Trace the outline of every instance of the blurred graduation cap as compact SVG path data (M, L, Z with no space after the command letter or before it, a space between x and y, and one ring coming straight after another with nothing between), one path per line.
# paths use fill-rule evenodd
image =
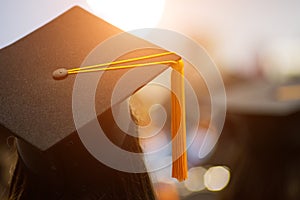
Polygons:
M300 90L299 81L295 81L283 83L272 83L261 80L239 84L227 90L227 124L224 128L224 132L233 133L235 132L238 137L241 137L246 144L243 144L244 148L248 148L258 155L276 155L276 153L281 154L287 152L295 146L299 145L299 127L298 125L300 117Z
M243 83L237 86L230 88L227 92L227 99L228 111L231 113L235 113L251 115L280 116L284 116L292 114L300 111L300 87L298 82L286 83L279 84L269 83L265 81L257 81L253 82Z
M252 199L259 198L263 195L276 198L281 195L286 188L276 184L278 183L287 182L298 173L299 163L298 157L300 144L299 140L300 100L300 88L299 81L295 81L283 83L272 83L260 80L252 81L245 83L241 83L232 87L227 89L227 117L223 132L223 136L228 138L228 142L220 155L225 157L228 164L232 168L234 176L231 181L232 184L228 191L230 198ZM235 150L225 151L229 143ZM254 191L250 188L254 186L262 189ZM280 173L284 171L288 173Z
M79 7L74 7L52 21L13 44L0 50L1 69L0 76L1 83L0 90L1 94L0 107L0 124L19 138L20 146L26 146L18 153L26 155L33 155L34 151L38 155L42 152L53 151L67 159L63 163L73 162L80 154L79 149L87 151L80 147L72 150L73 154L67 151L61 143L66 144L70 141L80 144L80 140L74 138L77 132L73 119L72 108L72 93L76 74L65 75L67 69L80 66L88 54L101 42L114 35L123 31L94 16ZM97 117L102 127L112 134L106 135L121 146L127 141L117 135L120 130L115 128L111 112L111 99L114 86L122 75L130 69L121 69L104 72L98 85L95 100ZM142 72L124 92L114 103L117 104L123 101L166 69L169 66L159 65L154 67L144 67ZM159 48L150 48L130 52L117 59L122 60L167 52ZM127 34L125 43L138 43L148 47L148 42ZM173 53L162 58L169 60L178 60L181 58ZM146 59L147 62L161 61L159 57ZM36 158L28 163L35 163ZM138 63L133 61L128 64Z

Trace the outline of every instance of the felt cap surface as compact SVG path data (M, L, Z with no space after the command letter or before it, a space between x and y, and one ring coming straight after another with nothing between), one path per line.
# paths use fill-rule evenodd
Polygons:
M0 50L0 91L1 95L0 104L0 124L11 131L12 133L41 150L46 150L52 146L76 131L72 113L72 93L75 79L77 75L70 75L66 78L62 80L55 80L52 76L53 72L59 68L69 68L81 66L84 60L87 56L97 45L113 35L121 33L122 31L97 17L78 7L74 7L52 21L18 41L11 45ZM106 71L98 85L95 99L96 103L96 113L102 113L111 107L111 98L113 87L119 79L127 70L123 70ZM145 67L144 72L141 76L137 77L126 91L119 98L116 103L123 101L138 89L149 82L156 76L165 70L168 66L159 66L155 67ZM119 58L122 59L164 52L166 50L156 49L147 49L131 52ZM139 42L147 44L147 42L128 34L125 43ZM170 55L169 59L178 59L177 55Z

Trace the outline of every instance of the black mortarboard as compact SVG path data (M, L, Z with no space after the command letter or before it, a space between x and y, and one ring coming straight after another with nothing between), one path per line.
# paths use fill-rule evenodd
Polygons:
M227 101L228 105L227 110L227 125L225 125L224 132L232 133L236 133L237 136L244 139L240 140L246 143L241 146L249 151L256 154L254 158L257 165L257 155L262 156L270 157L274 155L283 154L299 144L297 137L298 137L300 112L300 90L299 81L295 81L283 83L271 83L259 80L261 81L252 81L238 85L228 90L227 95Z
M97 45L113 35L121 33L122 31L93 15L78 7L74 7L49 23L9 46L0 50L1 69L0 76L1 83L0 90L1 94L0 111L0 123L18 137L22 139L43 151L49 148L76 131L73 119L72 110L72 92L76 75L72 75L62 80L55 80L52 76L53 72L58 68L68 68L77 67L81 65L87 56ZM127 70L126 69L105 72L98 86L95 100L97 103L97 113L102 113L111 107L111 98L113 87L119 79ZM138 89L146 84L156 76L167 68L161 65L153 68L144 67L144 73L134 81L123 96L120 96L116 103L123 101ZM165 51L157 49L145 49L131 52L119 59L129 58L146 55ZM135 42L147 45L146 41L127 34L127 38L123 45L127 43ZM172 59L178 57L175 55L170 55Z
M109 140L122 149L136 153L141 153L137 138L125 134L116 124L113 117L112 109L169 67L163 64L152 66L143 66L137 75L123 87L122 94L118 95L112 103L112 96L118 81L131 69L124 69L105 71L97 85L97 89L94 94L94 118L88 118L78 126L74 121L74 111L73 102L74 88L79 77L96 77L97 73L86 73L82 75L70 74L66 77L57 77L55 73L61 68L72 69L88 65L129 59L167 53L164 57L153 57L145 59L145 63L167 60L178 61L180 57L132 35L126 33L78 7L74 7L44 26L11 45L0 50L0 78L1 82L0 91L1 95L0 106L0 125L10 132L18 137L17 145L19 157L9 194L19 193L19 184L24 185L22 177L27 176L23 194L26 199L80 199L88 197L110 199L154 199L149 178L145 173L130 173L114 169L114 167L107 166L91 155L78 136L79 128L88 127L94 122L98 122ZM105 48L101 45L117 33L122 39ZM123 46L137 47L132 49L127 48L124 53L115 57L110 55ZM139 159L131 162L129 167L139 165L146 172L142 157ZM139 63L139 61L126 62L126 66ZM89 90L88 85L81 84L79 87ZM121 165L115 157L111 155L110 159ZM110 153L108 149L100 149L107 155ZM81 97L85 97L85 91L82 91ZM84 114L75 110L76 114ZM102 48L98 48L96 48L99 44Z
M279 84L269 83L265 81L251 81L253 82L244 83L234 87L230 88L227 92L227 96L228 112L248 115L261 116L286 116L300 111L300 87L298 82L284 83Z
M287 189L278 183L287 182L298 173L299 164L299 140L300 100L300 89L299 80L283 83L272 83L259 80L249 82L240 84L228 89L227 94L227 120L224 127L223 134L230 139L230 144L236 150L227 152L231 157L227 159L235 176L231 180L232 185L228 190L229 198L256 199L264 196L275 199L282 194ZM249 190L254 184L260 190ZM286 199L284 195L278 199ZM222 148L222 155L225 155Z

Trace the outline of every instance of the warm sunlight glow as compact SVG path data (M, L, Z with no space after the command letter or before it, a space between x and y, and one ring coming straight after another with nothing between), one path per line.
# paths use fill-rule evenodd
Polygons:
M160 19L164 9L165 0L150 0L152 1L144 0L126 0L128 1L120 0L87 0L88 4L95 14L112 24L125 31L141 28L150 28L155 27L158 23Z

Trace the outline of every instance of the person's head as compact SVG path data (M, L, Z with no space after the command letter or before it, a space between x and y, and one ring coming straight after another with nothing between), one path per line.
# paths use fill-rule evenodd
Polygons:
M15 199L139 199L154 199L148 173L128 173L119 171L103 164L92 156L80 139L83 135L87 137L98 132L95 127L100 124L108 138L119 148L134 152L141 152L137 138L133 137L122 132L115 124L111 109L118 107L136 92L173 64L183 67L181 57L173 52L162 49L151 43L119 29L79 7L73 7L55 19L16 42L0 50L0 78L1 82L0 93L4 97L0 99L0 125L11 131L17 138L17 148L19 157L11 183L10 198ZM97 143L99 139L87 138L104 154L108 155L109 150L101 145L102 140ZM138 161L130 162L129 167L137 165L142 168L143 158ZM130 69L134 66L144 66L141 68ZM111 160L118 162L112 155Z
M148 173L128 173L119 171L111 168L103 164L94 158L85 148L76 134L73 134L45 152L40 151L28 143L20 139L16 141L19 156L11 182L9 193L9 200L60 199L85 199L89 200L98 199L105 200L114 199L147 200L155 199ZM116 143L116 135L124 134L115 125L112 119L111 109L99 118L100 123L108 137L112 142ZM142 152L136 137L126 136L120 148L134 152Z

